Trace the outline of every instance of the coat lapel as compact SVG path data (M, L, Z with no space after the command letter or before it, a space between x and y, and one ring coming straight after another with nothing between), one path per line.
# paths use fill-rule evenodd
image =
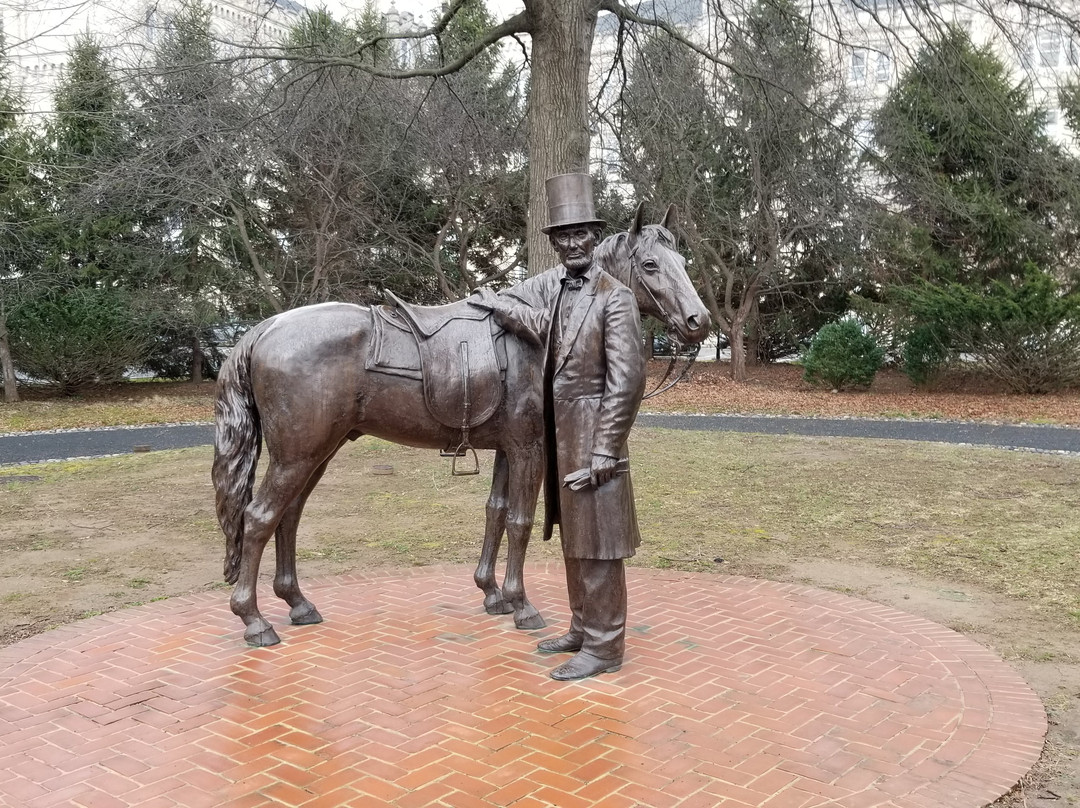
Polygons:
M577 336L595 299L597 284L601 270L594 264L587 272L585 282L575 301L562 336L560 351L556 358L555 373L560 372L568 357L576 341Z

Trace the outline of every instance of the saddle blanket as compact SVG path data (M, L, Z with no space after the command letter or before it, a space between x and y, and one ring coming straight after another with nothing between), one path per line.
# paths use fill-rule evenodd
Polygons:
M400 315L397 309L382 305L371 306L372 324L372 339L365 363L366 370L395 375L417 380L422 378L420 355L416 339L409 325Z

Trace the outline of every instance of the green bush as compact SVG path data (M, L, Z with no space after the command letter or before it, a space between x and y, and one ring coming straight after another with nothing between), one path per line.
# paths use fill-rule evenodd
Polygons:
M914 328L908 335L903 344L901 354L903 371L914 384L921 387L932 384L937 378L948 360L949 353L945 338L934 327L923 324Z
M89 386L120 380L126 370L141 364L150 339L152 328L141 315L130 296L118 290L101 287L78 287L48 290L24 301L13 310L8 319L12 355L16 369L29 377L58 387L62 393L71 395Z
M882 363L884 354L873 338L865 334L860 323L852 319L826 324L813 339L804 357L804 378L811 383L822 384L837 390L857 386L869 386Z
M998 378L1011 390L1022 393L1042 393L1080 384L1080 294L1064 295L1051 275L1032 264L1027 264L1021 277L1011 281L994 281L983 288L954 283L936 284L927 282L897 290L896 295L917 325L934 331L954 354L968 354L986 372Z

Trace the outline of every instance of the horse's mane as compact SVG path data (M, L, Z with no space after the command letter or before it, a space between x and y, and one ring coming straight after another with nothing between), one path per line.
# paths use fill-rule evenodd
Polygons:
M593 259L604 271L621 281L628 275L625 269L625 259L628 253L627 242L629 234L624 231L611 235L599 243L594 250Z

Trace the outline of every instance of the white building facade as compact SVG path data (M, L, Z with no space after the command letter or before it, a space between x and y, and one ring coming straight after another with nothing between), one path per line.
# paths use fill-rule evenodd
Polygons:
M1014 82L1028 82L1033 104L1046 111L1046 131L1055 141L1072 145L1075 136L1059 110L1058 91L1066 82L1080 78L1080 39L1071 35L1065 20L1080 20L1080 0L1056 0L1041 11L1019 8L1017 3L1001 0L796 0L817 34L817 46L839 67L853 108L862 117L855 136L862 146L869 147L872 140L870 117L923 47L951 24L967 30L976 46L990 45L1011 72ZM618 138L610 123L615 118L602 113L617 104L622 76L619 66L611 69L618 45L618 21L613 14L601 13L593 46L592 90L602 114L594 127L590 169L615 184L620 183ZM636 9L641 17L655 16L677 26L686 37L708 49L722 48L726 29L738 24L753 0L724 4L725 16L718 17L712 3L705 0L645 0ZM622 53L623 60L628 63L630 54Z
M13 78L20 87L26 110L42 114L52 108L53 94L77 37L89 33L103 46L110 61L117 69L136 65L147 53L180 6L179 0L156 0L129 2L122 0L85 0L71 4L62 4L52 0L0 0L0 17L7 57L13 68ZM213 34L225 47L271 45L279 44L303 13L303 7L293 0L207 0Z
M999 0L895 0L838 0L826 10L821 3L802 0L804 12L811 16L813 26L819 34L819 45L841 65L853 104L867 114L877 108L905 70L913 64L920 49L950 25L966 30L976 46L989 46L1011 72L1014 82L1028 81L1034 105L1046 111L1046 132L1058 142L1071 143L1073 135L1059 111L1058 90L1080 74L1080 41L1070 35L1065 19L1079 19L1080 3L1075 0L1056 0L1040 11ZM871 134L867 116L858 135L865 143Z

